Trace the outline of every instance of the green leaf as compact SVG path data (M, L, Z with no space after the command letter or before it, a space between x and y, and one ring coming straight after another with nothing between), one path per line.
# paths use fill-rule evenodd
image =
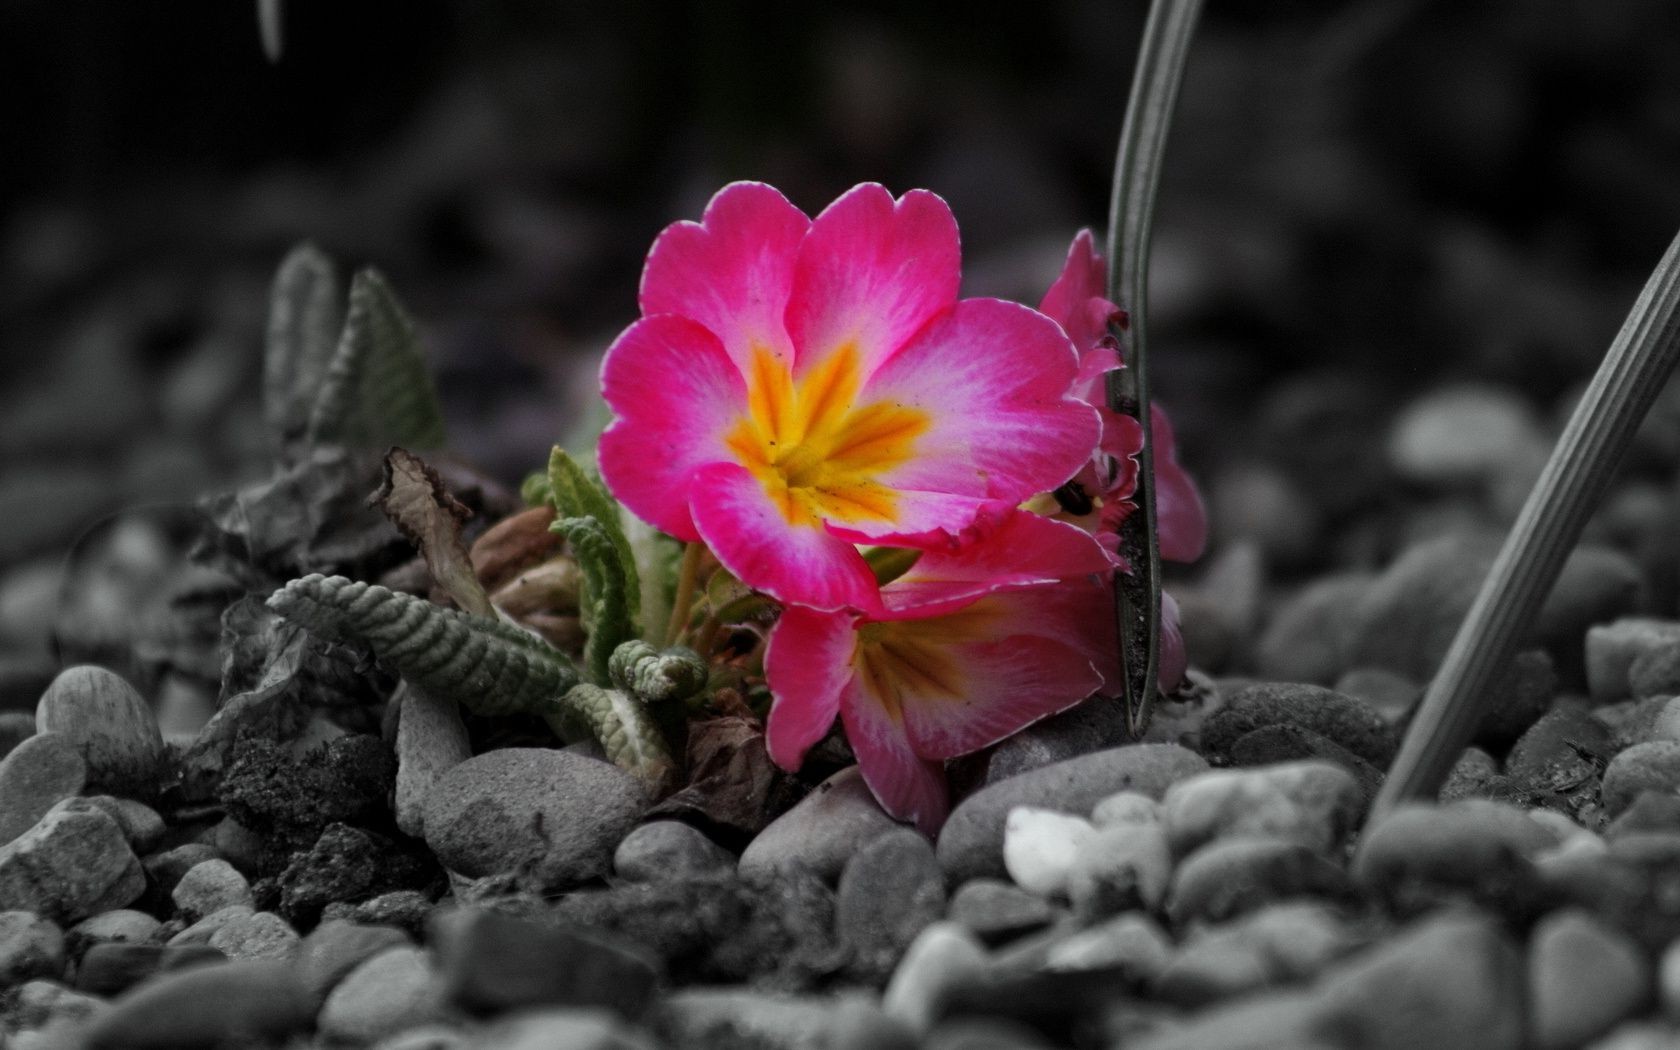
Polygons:
M527 507L535 507L550 504L553 497L546 472L536 471L526 475L520 486L520 497Z
M292 581L269 597L267 605L272 611L330 641L361 642L369 647L379 662L423 690L454 699L469 710L482 715L530 713L548 717L562 713L562 698L579 680L577 669L565 655L519 628L494 620L438 606L414 596L341 577L314 574Z
M676 768L669 751L648 707L639 700L620 690L584 683L574 687L563 697L563 712L549 719L558 732L562 728L581 721L599 742L609 759L641 780L655 796L663 795L675 786Z
M683 552L683 544L626 512L620 518L632 555L632 563L636 568L640 592L639 608L642 637L650 640L665 639L676 593L678 572Z
M548 471L549 493L559 519L592 517L597 521L616 551L619 562L624 568L625 580L624 584L630 617L634 619L639 613L641 596L634 553L621 525L621 508L597 478L590 475L563 449L556 447L551 452Z
M263 397L265 422L275 442L284 449L303 439L332 358L345 310L333 260L307 242L294 248L281 263L272 285L264 357Z
M620 555L607 528L594 516L561 518L550 527L565 536L584 576L581 616L588 636L584 649L584 663L589 679L598 686L610 683L609 665L611 654L619 645L636 637L631 607L633 569Z
M613 652L609 661L609 673L614 684L645 702L654 704L683 700L697 693L706 686L709 670L707 664L691 649L680 645L660 650L646 641L635 639L619 645Z
M358 272L353 279L345 324L310 417L308 435L310 442L366 447L397 445L425 449L441 447L445 439L441 412L423 350L411 320L382 275L371 269Z

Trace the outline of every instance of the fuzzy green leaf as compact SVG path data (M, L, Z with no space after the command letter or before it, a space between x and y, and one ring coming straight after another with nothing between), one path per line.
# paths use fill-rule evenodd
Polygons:
M624 568L626 598L631 619L635 620L640 610L640 588L633 551L622 527L620 506L599 480L588 473L560 447L556 446L551 452L548 471L549 496L560 519L593 517L598 522L615 549L620 563Z
M636 637L631 607L634 570L625 561L612 541L609 529L593 516L561 518L550 527L565 536L584 576L581 616L588 635L584 650L584 662L589 680L603 687L610 682L609 665L611 654L619 645Z
M580 683L564 696L564 713L557 718L563 723L582 722L600 743L609 759L641 780L655 796L666 794L675 785L676 769L664 739L645 704L621 690Z
M468 710L484 715L532 713L547 717L560 714L562 698L579 680L577 669L565 655L515 626L439 606L418 597L337 576L311 575L292 581L269 597L266 605L276 613L331 641L365 643L385 666L424 690L453 698Z
M631 640L620 645L613 652L609 661L609 671L613 683L645 702L655 704L686 699L705 687L709 673L708 665L691 649L679 645L662 650L642 640Z
M282 262L272 284L264 357L263 397L265 422L275 442L284 448L302 439L309 425L311 408L318 400L343 320L344 306L336 269L330 257L306 242L293 249Z
M367 447L395 445L425 449L441 447L445 441L442 416L424 353L410 318L383 277L372 269L358 272L352 282L347 319L310 418L308 435L312 442Z

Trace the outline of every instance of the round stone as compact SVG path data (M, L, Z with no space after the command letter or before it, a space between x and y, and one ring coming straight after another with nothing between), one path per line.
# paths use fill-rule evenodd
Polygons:
M36 708L37 731L59 733L80 753L86 764L88 787L130 797L149 798L157 791L165 753L161 734L153 710L128 682L112 671L87 664L64 669L52 682Z
M1018 886L1044 897L1066 897L1069 873L1080 845L1095 832L1091 823L1084 818L1065 813L1021 805L1011 810L1006 819L1003 850L1005 868Z
M456 702L449 698L436 696L406 684L399 699L400 711L395 746L397 770L394 798L397 826L411 837L424 837L425 799L436 782L443 774L471 757L470 741Z
M1176 870L1165 912L1176 925L1195 919L1210 922L1222 921L1271 903L1303 897L1316 897L1338 902L1355 897L1349 876L1340 866L1323 855L1297 843L1267 838L1227 838L1208 843L1184 859Z
M250 885L244 877L225 860L213 859L201 862L187 871L171 892L171 898L187 920L192 921L231 905L249 905L254 904Z
M1589 1042L1644 1006L1649 997L1651 968L1642 951L1621 932L1604 924L1585 909L1571 908L1550 913L1539 922L1533 932L1529 954L1529 996L1532 1012L1531 1036L1536 1050L1566 1050Z
M1175 854L1182 855L1211 840L1228 835L1260 835L1286 839L1325 853L1338 848L1362 814L1364 793L1358 781L1342 767L1321 760L1280 764L1241 770L1214 770L1186 779L1168 790L1161 803L1161 820Z
M846 866L840 878L835 902L835 928L838 941L852 952L851 973L871 981L887 976L911 941L923 928L942 917L946 903L944 878L929 840L912 828L902 828L879 837L859 851Z
M1283 682L1254 683L1236 692L1225 706L1208 720L1203 736L1204 750L1213 755L1226 756L1239 739L1257 729L1285 724L1300 727L1331 740L1378 767L1386 767L1396 746L1394 732L1378 712L1360 700L1317 686Z
M1673 793L1680 789L1680 741L1658 740L1633 745L1618 753L1604 770L1601 797L1606 811L1613 817L1631 805L1642 791L1656 791Z
M312 1006L298 990L290 963L274 960L251 960L185 968L145 982L117 1000L94 1020L86 1035L89 1050L177 1050L184 1047L216 1046L235 1036L281 1042L287 1035L306 1030L314 1020Z
M405 1028L437 1019L439 1002L426 950L411 945L397 945L367 959L343 978L326 999L318 1018L319 1030L329 1038L362 1046L393 1034Z
M743 876L760 877L791 868L802 868L830 882L837 879L852 854L879 836L903 827L883 811L855 765L833 774L798 803L764 828L743 851L737 868Z
M544 891L567 889L608 874L614 850L639 819L649 800L637 779L613 765L567 751L536 748L509 748L484 753L456 766L440 777L427 797L425 816L426 842L448 868L470 878L515 871Z
M737 858L698 829L684 822L672 820L657 820L640 825L626 836L616 849L613 862L614 871L621 878L633 881L650 881L667 878L683 878L694 874L727 871L735 866Z
M60 928L53 922L27 911L0 911L0 987L7 987L36 978L57 978L62 975L66 961L65 938Z
M25 739L0 760L0 817L0 844L8 843L27 831L59 801L78 795L86 782L86 766L79 753L62 734L44 732Z
M145 891L146 879L139 860L134 856L118 824L102 810L81 798L60 801L26 833L0 848L0 908L33 911L60 922L73 923L88 916L132 903Z

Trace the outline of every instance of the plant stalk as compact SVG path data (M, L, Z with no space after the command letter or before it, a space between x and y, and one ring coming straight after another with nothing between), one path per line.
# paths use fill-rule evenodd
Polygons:
M1507 666L1607 487L1624 452L1680 356L1680 239L1677 235L1654 270L1571 417L1427 691L1373 807L1372 818L1383 815L1405 800L1434 797L1483 718L1496 676Z
M1106 297L1128 310L1130 338L1125 368L1107 374L1106 397L1109 409L1135 416L1143 426L1143 444L1138 456L1137 501L1142 514L1133 514L1121 525L1120 548L1133 570L1116 574L1116 615L1125 674L1125 699L1129 732L1136 738L1147 728L1156 691L1160 626L1160 562L1157 529L1146 344L1148 267L1152 222L1166 139L1185 68L1189 46L1202 5L1201 0L1154 0L1147 18L1119 142L1111 193L1106 256L1111 261Z
M697 587L697 579L704 545L698 542L686 543L680 564L676 590L670 616L666 629L665 646L677 644L687 626L693 609L693 602Z

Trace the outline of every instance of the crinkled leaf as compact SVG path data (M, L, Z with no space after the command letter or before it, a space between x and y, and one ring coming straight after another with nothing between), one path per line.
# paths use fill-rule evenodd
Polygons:
M333 260L307 242L293 249L281 263L272 286L265 350L263 395L265 420L271 436L284 451L303 438L331 361L343 319L344 307Z
M519 492L521 500L528 506L533 507L552 506L552 494L547 473L542 471L536 471L527 475L521 483Z
M630 605L631 571L622 559L606 528L595 517L559 518L552 527L555 531L565 536L584 575L582 616L588 635L584 650L584 664L590 681L603 686L610 683L609 663L611 655L618 646L636 636Z
M551 452L548 471L550 497L559 518L594 518L615 549L619 563L623 568L625 596L629 616L633 621L640 612L640 587L634 555L621 523L621 508L599 480L584 471L568 453L557 446Z
M639 580L641 635L648 639L661 639L665 637L673 605L682 554L682 544L627 512L620 518Z
M745 717L727 716L690 723L687 747L688 785L658 804L647 816L700 821L749 839L794 802L800 793L794 781L776 767L767 754L760 725Z
M705 687L709 673L708 665L688 647L675 646L661 650L642 640L636 639L618 645L609 659L609 672L613 683L644 702L657 704L686 699Z
M372 500L419 551L434 581L465 611L492 618L496 614L474 570L461 530L471 516L470 510L450 494L439 475L419 457L398 446L388 451L383 464L383 482Z
M419 688L454 699L469 711L484 715L531 713L548 717L559 713L561 697L578 681L577 669L565 655L519 628L491 619L442 607L413 596L344 578L313 575L292 581L268 598L268 608L329 640L358 641L367 645L381 663Z
M555 516L553 509L547 505L523 510L502 519L479 536L470 549L471 564L478 577L488 591L494 592L514 581L520 573L551 560L562 552L565 543L551 529Z
M372 269L358 272L352 282L345 324L311 415L307 436L312 443L338 444L364 448L394 445L425 449L441 447L445 441L442 415L424 353L412 322L382 275Z
M573 687L563 698L563 713L549 719L558 731L581 722L598 741L609 759L641 780L655 797L663 795L675 785L676 769L662 735L646 705L623 691L585 683Z

